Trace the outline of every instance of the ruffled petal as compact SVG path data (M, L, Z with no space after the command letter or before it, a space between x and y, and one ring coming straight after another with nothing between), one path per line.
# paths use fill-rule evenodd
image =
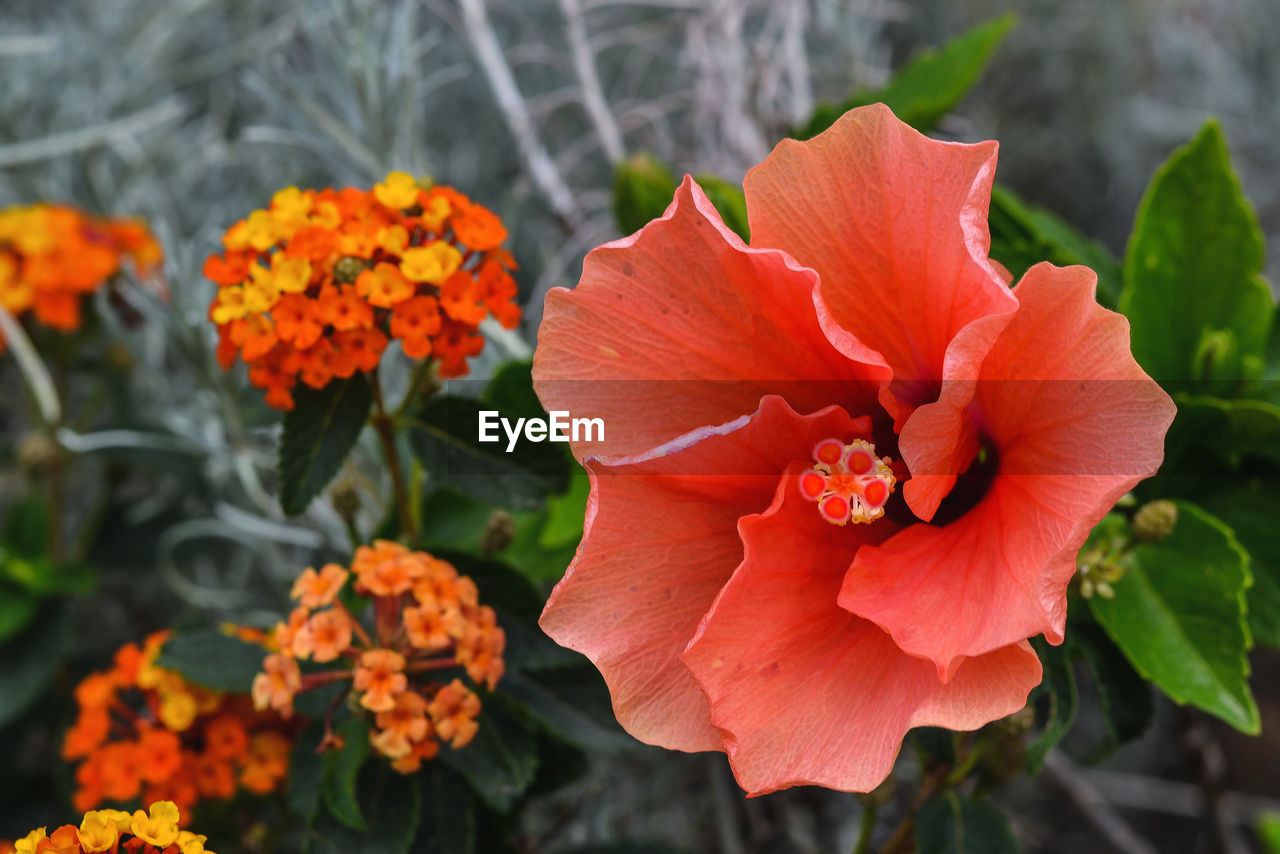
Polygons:
M635 454L708 424L720 424L753 411L764 394L782 394L797 410L811 412L834 402L862 410L874 400L877 382L887 380L887 367L856 364L833 348L820 330L812 301L817 276L780 251L748 248L724 223L696 183L686 177L665 215L632 236L598 248L587 256L579 285L573 290L555 289L548 294L533 369L536 390L546 408L604 420L606 441L574 446L577 456Z
M836 602L845 573L857 550L894 532L887 519L868 525L837 527L820 520L813 504L801 498L795 478L784 479L768 511L744 518L739 525L746 557L715 602L683 658L709 699L712 723L721 731L737 780L752 796L805 783L849 791L871 791L888 776L908 728L924 724L970 730L1020 709L1042 675L1038 659L1025 641L971 660L944 684L931 663L904 654L881 628L840 608Z
M821 295L834 321L884 357L894 372L894 395L911 407L937 398L948 358L952 376L977 375L977 365L1016 305L998 271L987 258L990 243L987 214L997 151L994 141L970 145L931 140L898 120L886 106L877 104L849 111L828 130L807 142L783 141L760 165L749 171L744 182L753 246L781 248L820 275ZM960 339L962 329L986 319Z
M581 546L569 570L550 596L539 625L558 643L586 654L596 665L608 684L619 723L641 741L686 751L723 749L721 739L709 721L706 700L679 658L717 594L742 559L742 545L737 533L738 519L768 506L780 476L793 461L807 459L819 440L853 434L853 420L835 406L807 416L797 415L781 398L769 396L754 414L714 428L702 428L642 455L587 460L592 487Z
M1043 632L1050 642L1060 643L1065 619L1065 588L1075 570L1075 557L1091 529L1125 492L1158 469L1163 453L1163 438L1176 410L1170 398L1140 369L1130 352L1127 320L1099 306L1094 299L1095 275L1085 267L1059 268L1044 263L1029 270L1015 290L1020 308L987 357L970 407L952 412L955 419L969 419L998 457L996 474L987 495L957 522L943 526L913 525L880 546L860 550L839 594L841 606L882 626L906 652L932 660L944 676L954 673L962 660Z

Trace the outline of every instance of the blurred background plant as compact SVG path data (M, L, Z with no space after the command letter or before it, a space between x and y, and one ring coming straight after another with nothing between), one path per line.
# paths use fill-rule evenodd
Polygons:
M288 588L302 566L350 558L349 515L367 532L381 522L389 477L368 431L338 476L333 495L288 518L274 497L278 419L238 372L225 375L215 360L216 335L205 314L216 287L199 273L226 228L281 187L370 186L392 169L436 176L497 212L510 230L526 320L515 333L487 324L488 345L456 392L487 395L519 411L520 369L497 366L530 355L546 290L575 282L585 251L635 226L623 204L636 173L718 175L725 183L716 203L733 224L736 184L779 138L811 122L821 104L850 103L880 89L918 50L994 19L965 49L985 78L962 81L950 102L921 106L921 121L947 139L1001 139L1000 182L1023 199L1052 209L1121 258L1139 200L1153 170L1215 112L1273 251L1280 229L1277 27L1269 0L1020 2L1016 27L995 0L651 0L546 0L536 3L471 0L322 0L304 5L245 0L8 1L0 15L0 206L65 200L102 214L144 216L165 247L166 299L132 278L117 285L118 301L144 322L126 323L99 304L100 326L60 394L66 420L43 432L12 359L0 364L0 515L41 511L27 500L41 448L63 458L72 482L62 536L87 536L93 593L52 597L1 653L0 748L11 761L0 791L0 837L61 821L73 786L55 756L75 709L65 701L78 678L106 666L109 651L159 628L233 620L266 628L289 611ZM545 719L585 737L594 755L541 753L545 774L518 768L519 792L494 794L481 810L528 800L521 823L503 828L526 851L835 851L854 847L861 813L878 841L909 807L917 766L901 762L901 783L867 799L800 789L744 803L720 757L681 757L630 744L599 705L598 684L584 682L577 706L533 683ZM1056 852L1153 840L1157 850L1240 850L1257 813L1280 807L1274 767L1255 743L1162 701L1148 735L1113 758L1106 770L1082 769L1064 752L1051 752L1044 776L998 790L1026 851ZM424 498L422 542L506 560L543 589L563 571L579 536L584 479L542 489L535 501L494 509L510 496L464 495L439 482ZM998 204L1012 261L1049 257L1042 230L1010 195ZM1280 699L1267 683L1278 661L1258 651L1253 659L1265 734L1280 723ZM1056 261L1090 260L1119 293L1120 264L1095 245L1076 242ZM1107 738L1108 721L1083 699L1074 737L1087 746ZM926 733L917 743L928 763L956 754ZM72 418L104 394L116 403L96 419ZM263 828L237 818L241 844L250 851ZM444 452L422 436L409 440L419 458ZM1017 725L992 740L1023 744ZM409 376L390 370L391 385L403 390ZM918 95L899 77L895 96Z

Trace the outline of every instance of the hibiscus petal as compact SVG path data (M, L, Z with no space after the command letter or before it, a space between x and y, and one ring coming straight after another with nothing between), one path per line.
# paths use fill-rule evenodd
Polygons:
M961 341L953 360L980 360L1016 305L997 270L987 258L990 239L986 220L997 150L994 141L970 145L931 140L901 122L882 103L849 111L828 130L807 142L782 141L763 163L748 172L744 184L753 246L781 248L819 274L821 295L834 321L884 357L893 370L895 395L912 406L936 398L951 345L964 328L987 317ZM955 375L976 374L976 362L970 373L957 363L950 367Z
M605 420L605 441L574 446L579 459L589 454L635 454L707 424L723 423L753 411L764 394L781 394L802 412L838 402L862 411L874 401L875 385L851 380L887 380L888 370L852 363L825 340L812 307L816 276L780 251L748 248L722 221L700 188L687 176L666 214L632 236L598 248L586 257L581 281L575 290L555 289L549 293L534 360L535 387L546 408Z
M716 601L683 658L709 699L712 723L721 730L737 780L753 796L789 786L810 784L851 791L871 791L888 776L907 729L923 724L970 730L1020 709L1042 673L1038 660L1025 641L968 661L948 683L941 682L932 663L904 654L883 630L837 606L842 579L859 546L882 540L894 530L885 519L868 526L837 527L820 520L812 503L803 499L793 478L783 481L769 510L739 522L746 556Z
M706 698L678 659L724 583L743 558L737 519L768 506L781 474L793 460L807 459L818 440L851 434L853 419L835 406L807 416L797 415L781 398L769 396L754 414L715 428L703 428L640 456L587 460L592 487L582 541L575 560L549 599L539 624L556 642L585 654L598 666L608 685L619 722L641 741L686 751L723 749L721 739L709 722Z
M1156 472L1162 457L1164 435L1176 411L1170 398L1140 369L1130 352L1127 320L1095 303L1096 275L1084 267L1058 268L1043 263L1029 270L1015 290L1020 308L986 358L969 413L998 456L998 469L988 494L960 520L945 526L913 525L880 546L859 551L840 594L841 606L882 626L906 652L933 660L944 675L952 674L962 660L1042 632L1051 643L1061 642L1065 613L1065 588L1075 570L1075 556L1093 526L1134 484Z

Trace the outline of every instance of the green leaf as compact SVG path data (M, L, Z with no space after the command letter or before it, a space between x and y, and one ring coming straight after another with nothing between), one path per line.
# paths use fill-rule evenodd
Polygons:
M597 671L590 665L556 674L507 673L500 684L501 690L524 707L526 711L541 727L563 739L597 754L637 749L639 743L621 729L612 713L606 689L601 704L600 698L590 697L583 702L582 694L590 690L591 683L600 683L600 690L604 688ZM565 676L578 678L583 684L566 684Z
M749 241L750 234L745 197L741 186L710 173L701 173L694 177L727 226L745 241Z
M1280 648L1280 540L1275 529L1280 518L1280 496L1263 490L1259 482L1247 486L1206 496L1202 500L1203 507L1216 516L1232 529L1236 538L1250 555L1250 565L1254 584L1248 591L1248 621L1251 632L1256 642Z
M342 821L338 816L327 812L320 816L315 827L314 849L325 854L353 854L407 854L421 850L413 845L421 818L421 792L418 777L398 774L384 761L374 761L364 766L355 785L366 822L364 827L355 827Z
M373 397L370 383L364 373L357 373L349 379L333 381L318 391L302 384L294 393L295 407L285 414L278 462L281 508L289 515L300 515L335 476L355 444L369 416Z
M1069 642L1084 658L1089 665L1095 689L1099 697L1106 739L1088 758L1092 761L1101 760L1118 746L1137 739L1147 730L1154 718L1155 710L1150 686L1137 672L1100 627L1092 622L1078 622L1071 630Z
M663 163L655 157L645 152L630 157L615 169L613 186L615 219L622 234L630 234L638 230L650 221L663 215L672 200L679 183Z
M0 577L17 585L38 596L66 595L70 596L81 595L91 592L97 585L97 574L86 566L77 564L57 565L45 557L26 558L10 552L0 546Z
M1125 287L1119 309L1130 319L1132 349L1139 363L1168 390L1195 390L1233 397L1261 375L1266 340L1271 328L1274 307L1269 287L1259 274L1264 260L1264 240L1257 221L1231 166L1225 141L1217 122L1209 121L1191 142L1176 151L1155 175L1140 204L1125 260Z
M850 108L883 101L903 121L924 132L933 128L944 115L955 107L978 82L995 51L1016 22L1015 14L1007 13L983 23L951 39L938 49L922 51L894 75L884 88L873 90L860 89L839 105L821 105L805 125L792 130L791 137L807 139L825 130Z
M50 602L44 606L32 622L35 627L19 633L0 649L0 728L9 724L30 706L42 693L54 675L70 647L73 636L73 620L67 608L60 603Z
M1260 814L1257 818L1256 830L1265 854L1280 854L1280 813L1274 812L1266 812Z
M568 491L562 495L551 498L547 504L547 517L538 537L538 544L545 549L556 549L568 546L576 547L582 536L586 505L590 490L589 476L583 467L575 465L571 471Z
M287 785L287 798L290 809L303 818L308 827L314 821L320 801L324 767L324 757L316 751L324 733L324 725L319 721L314 721L304 729L295 741L291 753Z
M1089 600L1092 612L1138 672L1179 703L1190 703L1219 717L1246 733L1256 734L1259 729L1259 713L1248 684L1250 635L1245 618L1245 595L1251 579L1248 556L1226 525L1189 502L1178 502L1179 518L1173 534L1163 542L1138 544L1132 551L1132 562L1122 579L1114 584L1114 599L1095 596Z
M1106 305L1115 306L1120 296L1123 280L1123 266L1105 246L1084 236L1068 223L1046 210L1027 205L1006 187L994 186L992 192L989 216L991 239L990 256L1006 267L1016 281L1034 264L1047 261L1059 266L1084 265L1098 273L1098 300Z
M433 761L422 777L425 790L423 826L414 850L425 854L473 854L476 850L477 827L474 797L463 779L456 772Z
M39 609L42 598L24 589L7 583L0 582L0 643L3 643L30 625Z
M1062 739L1074 723L1078 706L1078 695L1071 657L1070 640L1059 646L1051 646L1041 638L1035 638L1032 643L1043 665L1044 678L1040 686L1036 687L1033 697L1047 697L1047 713L1040 733L1027 749L1025 760L1027 772L1032 775L1038 772L1048 754Z
M481 714L477 719L479 728L473 742L458 750L446 747L440 751L436 760L458 772L468 783L484 803L499 813L508 812L534 781L538 766L537 745L530 724L498 694L490 694L485 698Z
M264 648L228 635L216 628L210 627L175 633L164 645L156 662L159 666L177 671L185 678L212 690L230 692L249 693L254 677L260 671L267 652Z
M1240 469L1253 457L1280 466L1280 407L1267 402L1249 399L1227 400L1215 397L1177 393L1173 396L1179 410L1165 440L1165 462L1157 476L1139 487L1139 493L1151 498L1163 495L1198 496L1221 485L1224 466Z
M329 813L343 825L357 831L367 831L369 827L362 811L362 800L357 793L357 781L362 767L370 757L372 749L369 740L369 724L363 720L351 718L345 721L335 729L344 742L342 749L325 752L322 776L322 796Z
M546 417L546 413L532 386L532 361L511 361L500 366L486 387L482 398L491 403L509 417Z
M24 498L12 505L6 515L0 542L0 546L12 555L30 560L45 558L47 552L48 510L47 504L42 498L32 495Z
M920 809L916 828L917 854L1017 854L1019 846L1008 821L1002 813L988 802L964 798L952 791L929 802Z
M409 443L415 454L435 482L454 487L480 500L504 506L526 509L537 507L550 495L564 491L568 484L568 459L557 442L528 440L522 433L512 447L497 419L507 418L513 430L520 429L519 416L508 416L486 403L466 398L445 396L434 398L417 410L410 424ZM490 435L498 437L496 441L481 442L479 426L482 412L492 412Z

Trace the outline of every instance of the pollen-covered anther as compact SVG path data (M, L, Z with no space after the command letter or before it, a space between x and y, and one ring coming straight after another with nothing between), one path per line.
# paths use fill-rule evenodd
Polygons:
M835 439L825 439L816 444L813 453L815 465L799 475L799 490L806 499L817 502L821 516L832 524L869 523L881 517L886 503L896 486L896 479L891 469L892 460L888 457L877 457L873 443L858 438L847 444Z

